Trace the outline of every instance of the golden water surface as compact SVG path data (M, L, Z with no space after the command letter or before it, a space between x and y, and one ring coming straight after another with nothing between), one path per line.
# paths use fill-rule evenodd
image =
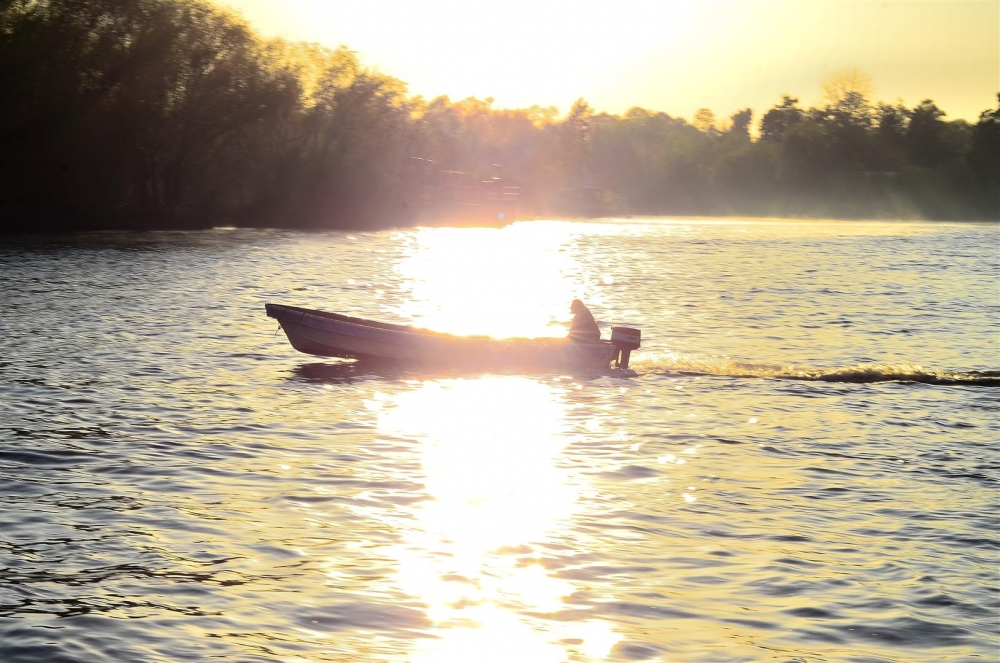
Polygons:
M496 229L431 228L367 233L303 233L248 230L20 238L0 248L3 351L0 361L0 659L7 661L603 661L895 661L992 660L998 648L996 522L999 299L996 226L906 223L632 220L588 222L537 221ZM262 311L266 300L459 333L504 336L565 336L573 297L583 298L600 323L641 327L644 347L633 358L636 378L536 374L441 374L371 367L297 354Z

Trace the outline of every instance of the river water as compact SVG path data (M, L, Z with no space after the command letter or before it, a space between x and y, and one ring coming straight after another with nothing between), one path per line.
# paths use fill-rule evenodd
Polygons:
M25 661L425 661L996 661L999 644L1000 398L1000 234L996 225L628 219L593 222L526 221L501 229L420 229L349 234L238 230L4 238L0 244L0 524L0 661ZM584 298L599 321L641 327L645 346L632 357L638 377L406 373L295 353L262 308L267 300L462 333L533 336L565 334L570 299Z

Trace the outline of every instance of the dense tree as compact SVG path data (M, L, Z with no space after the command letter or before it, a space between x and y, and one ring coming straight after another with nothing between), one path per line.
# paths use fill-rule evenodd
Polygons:
M977 178L985 184L991 184L994 192L1000 185L1000 160L997 156L1000 152L1000 94L998 94L998 108L984 111L972 131L972 144L967 156L968 162ZM997 196L996 202L1000 203L1000 196Z
M731 123L729 133L749 139L750 133L750 126L752 119L752 109L746 108L733 114L730 119Z
M827 112L845 118L848 123L864 126L870 126L870 110L869 101L874 92L871 76L856 68L848 68L837 72L828 77L821 85Z
M760 129L761 140L780 140L787 130L796 124L802 119L803 113L798 107L798 99L785 95L782 99L782 103L769 110L762 118Z
M118 227L197 227L222 223L327 227L377 227L465 211L485 202L518 200L523 215L674 214L764 214L997 219L1000 214L1000 108L984 111L976 124L950 120L930 99L913 108L872 102L871 78L855 69L837 73L823 83L823 105L805 110L789 95L761 116L758 139L751 138L752 110L739 110L721 127L710 110L701 108L689 121L636 107L621 116L597 113L581 98L562 118L554 108L495 109L492 100L411 97L402 82L363 68L352 51L260 38L238 17L200 0L0 0L0 210L1 230Z
M923 167L932 167L943 160L949 148L946 139L946 125L942 118L946 115L929 99L923 101L913 110L905 137L905 147L910 161L915 165Z
M716 129L716 119L714 114L709 108L700 108L695 114L693 118L693 125L699 130L706 133L714 133Z
M911 112L901 104L892 105L880 103L875 111L875 129L872 137L875 160L873 165L875 170L884 172L899 171L904 163L904 145Z

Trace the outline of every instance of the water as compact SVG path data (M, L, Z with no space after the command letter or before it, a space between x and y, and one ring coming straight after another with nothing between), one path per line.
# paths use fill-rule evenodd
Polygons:
M424 229L362 234L227 230L4 239L0 247L0 348L0 659L4 661L600 661L995 661L998 649L998 401L1000 310L998 228L984 225L661 221L624 220L595 223L532 222L497 230ZM465 333L561 335L573 296L582 296L600 321L641 326L645 347L633 356L636 379L555 375L435 375L371 369L295 353L262 309L267 300Z

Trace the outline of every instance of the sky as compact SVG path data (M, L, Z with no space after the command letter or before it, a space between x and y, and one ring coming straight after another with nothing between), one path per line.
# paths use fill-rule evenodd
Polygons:
M785 94L797 96L806 107L820 102L822 80L846 68L858 68L873 77L874 99L914 106L929 97L952 119L976 120L981 111L996 107L1000 83L1000 0L575 0L409 0L215 0L240 12L262 36L320 43L333 48L343 44L357 53L363 64L406 82L411 93L429 99L445 94L455 101L471 96L494 99L494 108L557 107L562 114L581 96L598 111L620 114L635 106L690 119L699 108L710 108L720 119L749 106L758 118Z

